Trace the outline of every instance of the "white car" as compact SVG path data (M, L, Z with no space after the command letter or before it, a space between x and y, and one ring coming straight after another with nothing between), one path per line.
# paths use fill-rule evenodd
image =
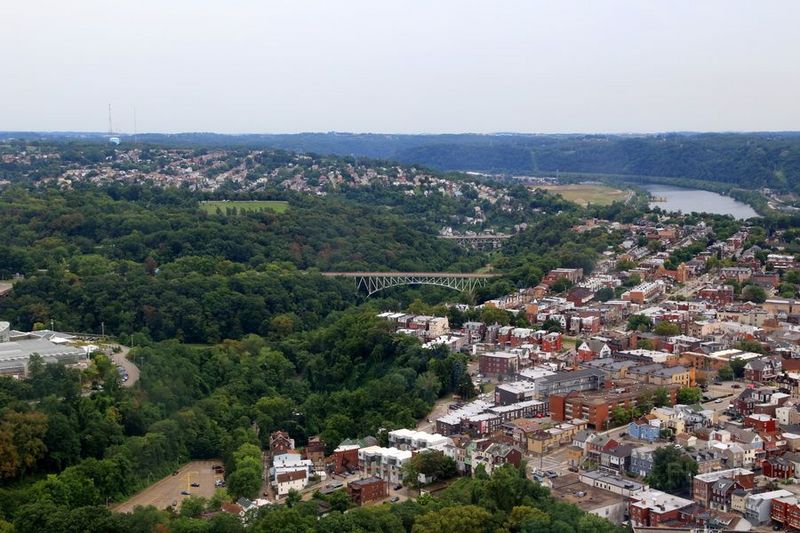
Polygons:
M718 399L714 400L714 403L717 404L722 403L722 399Z

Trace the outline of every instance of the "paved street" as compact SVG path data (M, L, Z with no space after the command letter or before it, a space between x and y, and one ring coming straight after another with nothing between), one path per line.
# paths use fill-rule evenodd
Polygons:
M178 508L187 495L180 493L185 490L191 494L209 498L213 496L215 491L215 481L223 478L222 474L216 474L212 469L212 465L219 464L219 460L207 460L205 461L193 461L180 468L175 474L167 476L151 485L133 496L128 500L115 506L113 510L117 512L132 512L134 507L152 505L159 509L164 509L174 504ZM191 483L197 483L198 487L192 487Z
M121 351L118 353L112 353L111 357L114 363L123 367L128 374L129 378L128 381L123 383L123 387L132 387L140 379L140 372L138 367L126 358L130 350L129 347L120 345Z

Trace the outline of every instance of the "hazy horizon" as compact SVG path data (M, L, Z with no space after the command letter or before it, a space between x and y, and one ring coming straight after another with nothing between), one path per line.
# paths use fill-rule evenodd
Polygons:
M756 3L742 0L656 3L616 0L589 2L511 1L499 4L450 0L431 3L420 0L376 2L352 0L335 3L322 0L284 1L143 0L118 2L34 0L0 6L0 46L4 51L5 80L0 86L0 131L105 133L108 129L108 103L112 105L114 132L133 133L136 108L136 131L154 133L286 134L339 132L388 134L507 133L530 134L612 134L794 132L800 129L800 107L795 104L800 85L800 38L793 25L800 16L800 3L784 0Z

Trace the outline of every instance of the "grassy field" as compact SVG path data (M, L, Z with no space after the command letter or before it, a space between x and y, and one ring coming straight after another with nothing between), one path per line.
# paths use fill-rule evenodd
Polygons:
M600 184L566 184L564 185L546 185L538 187L560 195L565 199L584 206L589 203L597 205L608 205L616 201L623 201L627 199L632 192L614 188Z
M258 212L268 210L274 211L278 213L284 213L288 208L288 202L284 201L207 201L200 203L200 208L210 214L216 214L218 208L224 214L226 214L226 209L231 208L236 208L237 212L247 211L252 212Z

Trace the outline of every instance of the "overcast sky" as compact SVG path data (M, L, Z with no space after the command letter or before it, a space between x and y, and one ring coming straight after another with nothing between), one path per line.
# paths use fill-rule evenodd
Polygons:
M750 130L800 130L800 1L703 1L427 0L3 0L0 11L0 130L107 130L107 104L112 103L114 131L132 131L135 106L139 131L295 132L312 131L395 132L626 132Z

